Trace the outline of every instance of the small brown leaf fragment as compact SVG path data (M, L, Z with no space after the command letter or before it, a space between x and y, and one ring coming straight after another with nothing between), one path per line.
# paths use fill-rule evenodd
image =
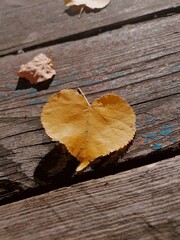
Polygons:
M41 53L36 56L32 60L25 64L20 66L20 71L19 69L18 75L19 77L27 79L31 84L35 84L51 79L56 73L56 72L53 67L52 60L42 53Z
M76 171L81 171L90 163L100 156L105 156L113 152L123 148L132 140L135 134L135 123L136 117L133 110L126 101L114 94L107 94L96 100L90 105L85 97L85 96L74 90L70 90L66 89L52 95L49 100L45 105L41 114L41 120L47 134L54 140L64 144L70 153L80 161L80 164Z

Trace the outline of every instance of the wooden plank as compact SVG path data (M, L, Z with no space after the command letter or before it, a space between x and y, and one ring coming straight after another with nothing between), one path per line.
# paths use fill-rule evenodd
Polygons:
M180 0L150 0L126 0L112 1L108 7L97 13L91 12L87 14L84 13L82 17L78 20L77 15L74 16L67 13L63 1L55 0L50 1L36 0L37 1L19 0L14 1L10 0L1 0L0 13L0 55L11 53L23 49L29 48L39 44L55 42L73 39L99 33L101 31L112 27L121 26L122 24L131 22L142 18L146 19L156 14L165 12L166 13L177 11L180 6Z
M174 158L166 160L129 171L98 179L96 179L69 187L50 192L45 194L3 206L0 207L1 218L0 219L0 231L1 239L6 240L15 240L58 239L67 239L71 240L86 239L104 239L118 239L123 240L127 239L152 240L156 239L171 240L178 240L180 237L180 178L180 155Z
M2 59L0 64L1 74L1 100L0 104L1 130L1 140L0 138L1 150L1 199L8 198L29 189L36 187L33 177L34 172L37 166L48 158L46 156L55 146L46 135L40 123L39 116L44 102L46 102L50 94L64 88L72 88L81 87L91 101L106 92L113 92L119 94L132 105L137 115L137 133L134 143L131 147L128 152L120 162L124 161L131 162L137 162L143 158L145 163L148 158L159 158L164 151L170 155L179 148L180 140L179 130L180 128L179 115L179 97L180 57L179 26L180 16L178 15L143 23L103 34L92 38L70 43L62 44L52 48L57 74L49 89L41 91L32 88L19 90L16 90L18 80L14 73L18 70L18 65L32 58L39 50L16 56L8 56ZM45 169L40 168L44 173L42 174L46 181L52 180L49 176L53 171L57 171L57 156L54 161L50 160ZM48 54L48 48L42 51ZM68 177L72 174L70 170ZM59 183L63 182L62 178Z
M180 35L179 30L180 15L175 16L159 19L144 23L130 26L94 37L74 42L57 45L52 47L52 54L57 74L49 88L45 90L39 91L33 88L24 86L18 87L18 79L16 74L20 65L30 60L38 53L43 52L47 55L50 55L49 48L42 49L15 56L9 56L1 58L0 67L1 84L0 88L1 94L0 110L3 117L30 117L39 116L42 106L47 100L50 94L64 88L74 88L81 87L91 101L96 97L110 91L116 92L126 99L131 104L136 104L179 93L178 85L179 79L180 63L179 59L180 49L179 39Z

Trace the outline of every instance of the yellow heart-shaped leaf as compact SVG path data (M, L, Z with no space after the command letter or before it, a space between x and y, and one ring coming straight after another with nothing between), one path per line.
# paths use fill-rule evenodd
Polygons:
M86 167L91 162L100 156L104 156L110 153L123 148L132 140L135 134L135 123L136 117L132 108L120 97L114 94L107 94L96 100L90 105L85 97L81 94L74 90L68 90L68 89L52 95L47 103L44 107L41 116L41 120L46 132L52 139L64 144L70 153L80 161L80 165L76 171L79 171Z

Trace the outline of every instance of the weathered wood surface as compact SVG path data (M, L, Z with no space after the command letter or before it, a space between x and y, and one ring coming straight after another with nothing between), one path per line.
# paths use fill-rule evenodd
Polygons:
M75 42L57 45L52 47L53 57L57 74L49 89L40 91L32 88L24 89L16 89L21 88L18 84L18 79L16 75L20 64L24 63L29 60L37 53L42 51L48 55L49 49L38 50L15 56L8 56L1 59L0 66L1 86L0 119L1 137L0 141L1 149L1 165L0 169L1 191L1 199L13 196L19 193L21 194L24 190L36 187L33 177L35 169L42 160L55 146L46 135L40 123L39 116L44 102L46 102L50 94L64 88L72 88L81 87L91 101L97 97L107 92L113 92L120 95L128 101L133 107L137 115L137 134L133 145L121 161L133 161L137 162L143 158L145 163L147 158L161 158L161 154L165 151L166 154L173 155L173 151L178 151L180 140L179 104L180 100L179 89L180 67L180 30L179 28L180 16L177 15L130 26L87 39L80 40ZM48 166L50 172L53 166Z
M104 240L114 239L125 240L129 239L148 240L160 239L165 240L180 240L180 234L180 155L172 159L169 159L132 170L99 179L89 181L34 197L0 207L0 237L4 240L32 240L41 239L46 240L65 239L69 240L90 239Z
M106 30L109 28L120 26L125 23L136 21L142 18L147 19L151 16L165 13L169 13L179 11L180 4L180 0L136 0L125 0L127 1L119 0L113 0L109 6L96 14L92 12L85 14L78 20L77 15L69 14L66 11L63 1L55 0L48 1L40 0L33 1L25 0L18 0L14 1L10 0L1 0L0 7L0 55L11 53L23 49L35 46L44 43L49 44L61 41L73 39L99 33L99 31Z

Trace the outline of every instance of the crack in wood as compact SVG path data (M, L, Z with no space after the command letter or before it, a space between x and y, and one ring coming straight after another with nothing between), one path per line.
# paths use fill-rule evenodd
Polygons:
M2 205L17 201L44 193L57 189L73 185L81 182L88 181L92 179L96 179L105 177L106 176L113 175L119 173L124 172L150 164L158 162L180 155L180 144L177 144L177 145L162 151L158 151L150 153L145 156L141 156L133 159L127 159L132 161L127 161L120 163L117 164L116 167L113 166L107 169L105 167L104 169L100 167L98 172L97 168L96 171L85 172L81 174L73 176L74 177L70 178L69 179L67 175L62 176L62 182L60 182L60 174L59 172L51 180L52 181L50 184L44 185L46 184L34 186L34 188L26 189L21 188L21 184L18 184L18 194L15 187L14 191L10 194L10 196L3 198L5 199L0 200L0 204ZM70 168L73 168L72 164ZM51 164L50 161L49 164Z

